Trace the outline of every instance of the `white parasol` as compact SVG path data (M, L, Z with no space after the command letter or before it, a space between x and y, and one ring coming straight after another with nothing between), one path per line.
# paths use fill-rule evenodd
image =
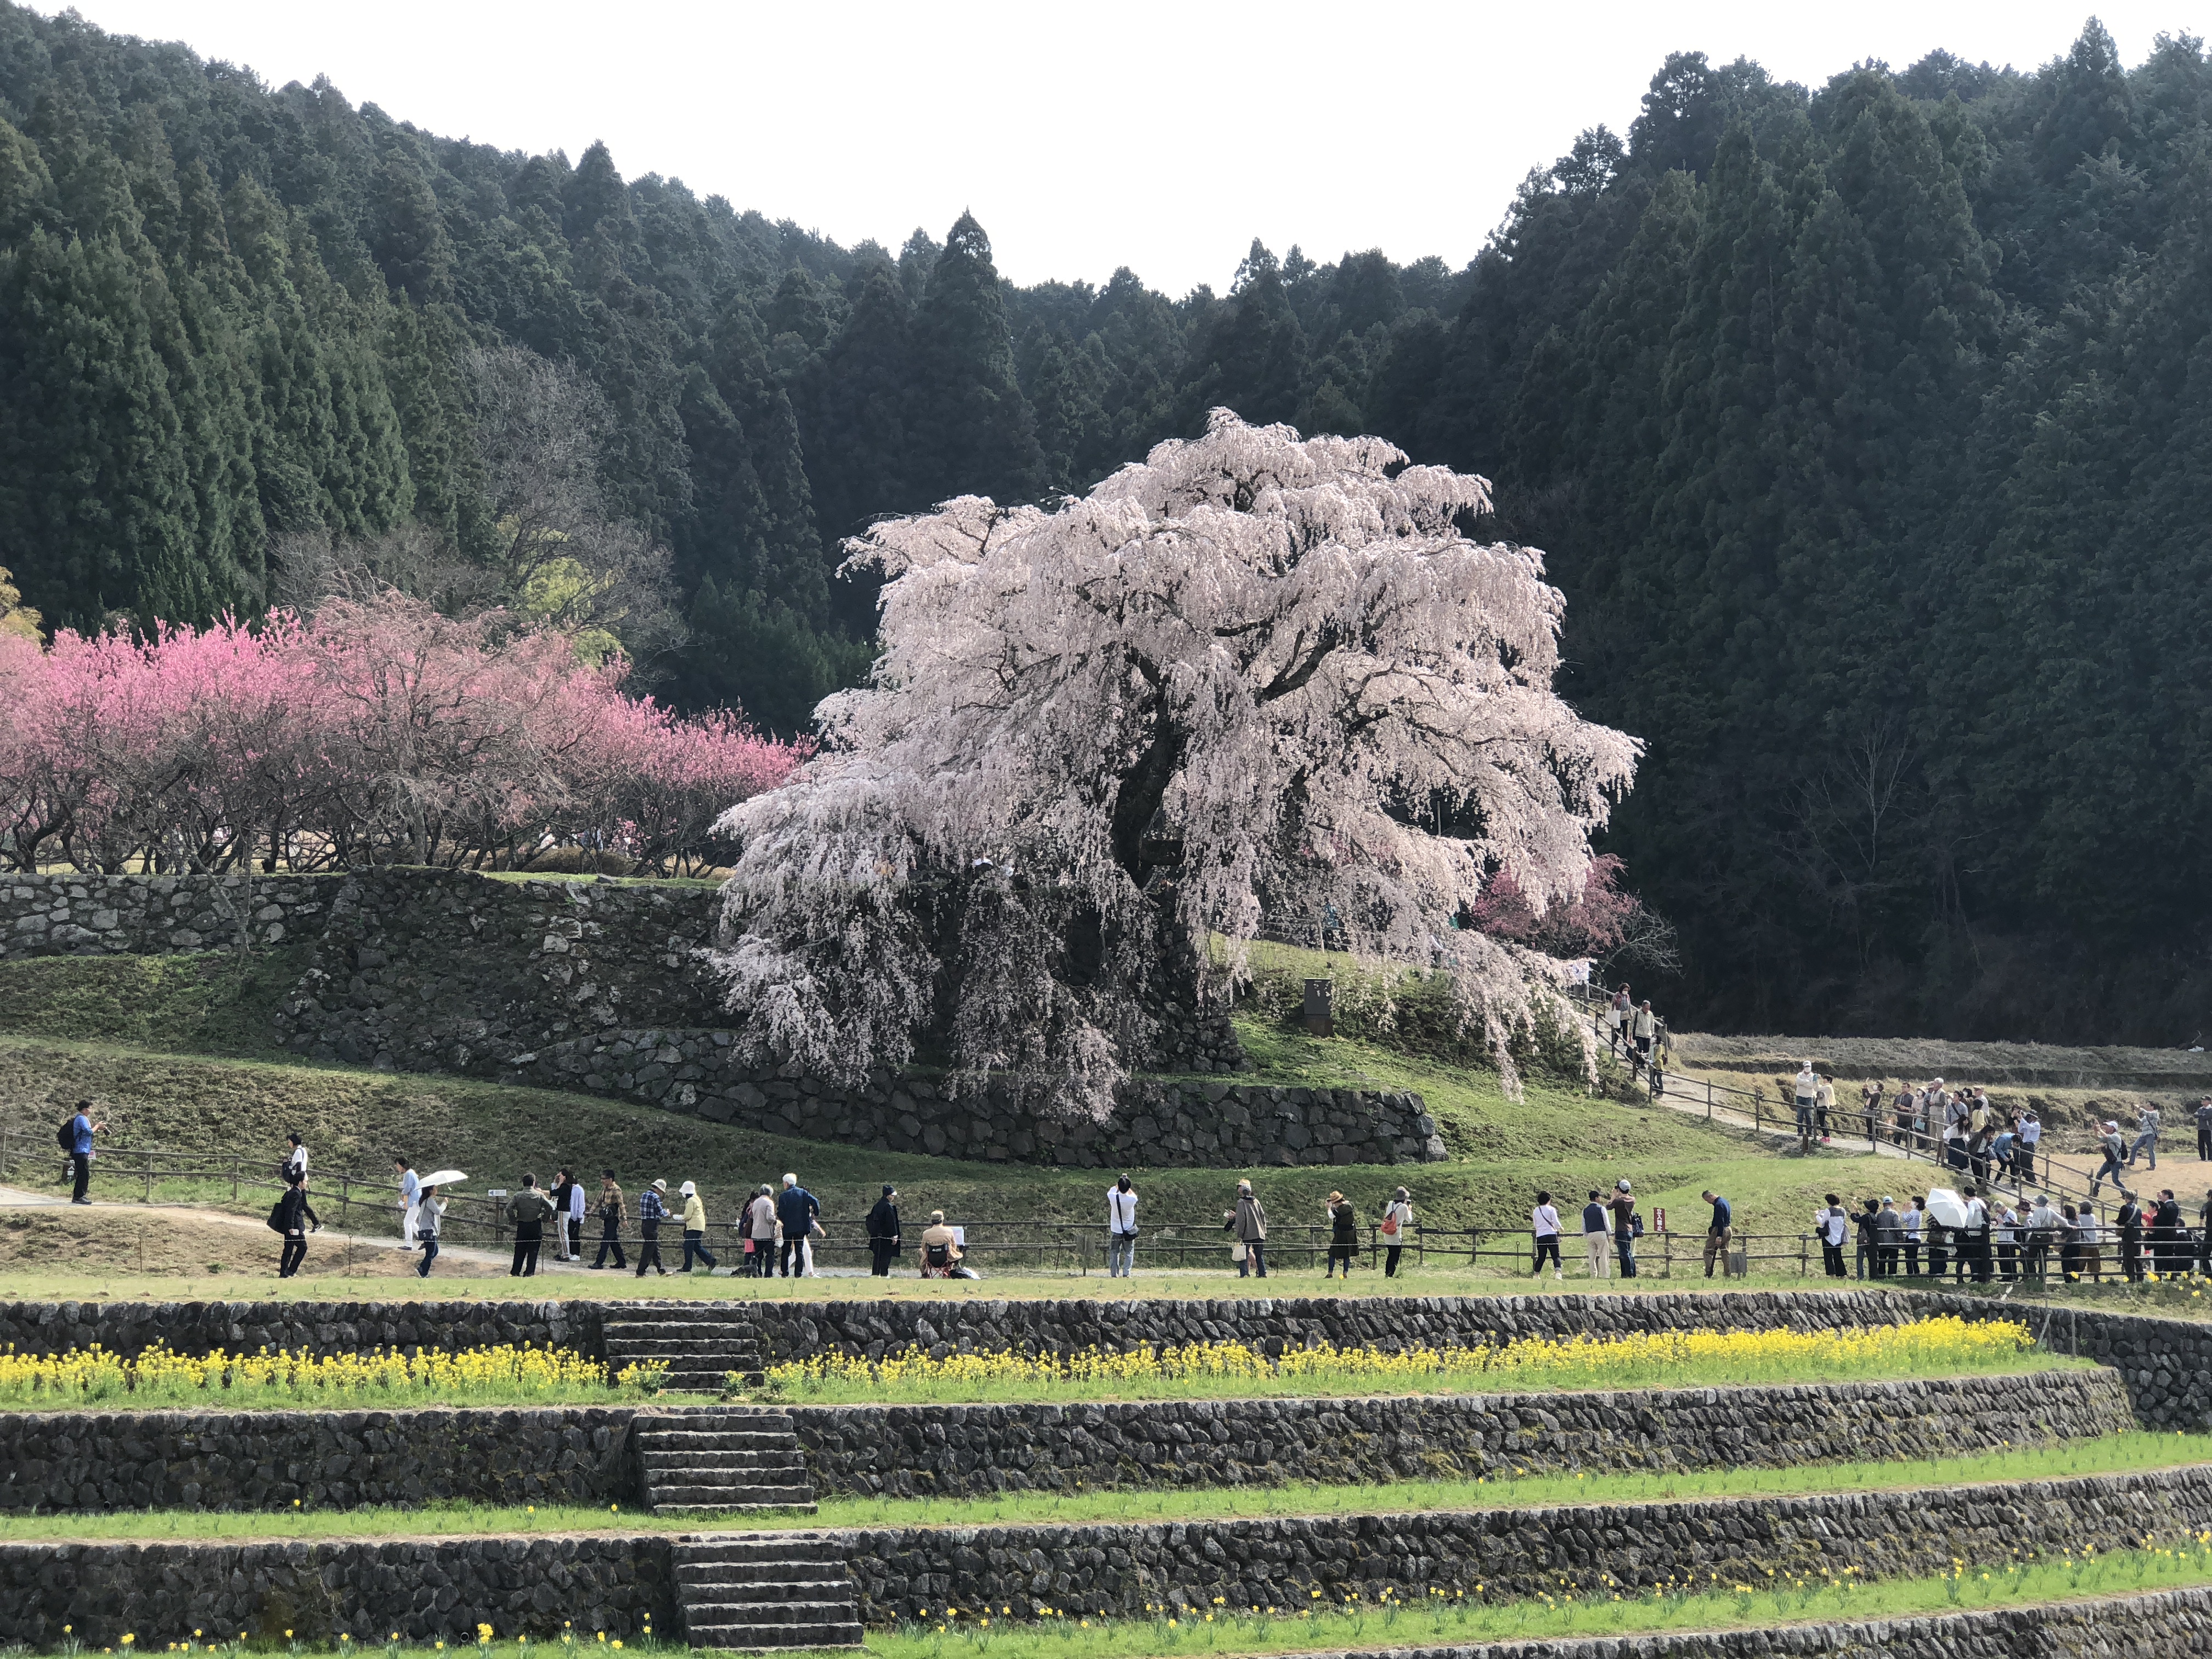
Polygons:
M455 1170L444 1170L420 1178L420 1185L442 1188L464 1182L469 1178L465 1173Z

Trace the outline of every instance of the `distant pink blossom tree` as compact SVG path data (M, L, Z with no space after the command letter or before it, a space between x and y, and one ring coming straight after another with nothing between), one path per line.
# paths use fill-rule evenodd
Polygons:
M57 861L83 870L222 870L258 861L270 868L398 861L479 864L525 858L556 838L625 850L647 867L696 867L713 852L712 820L732 802L782 781L807 750L759 736L727 710L685 718L623 690L626 664L584 662L564 632L520 628L498 612L460 621L392 591L327 602L311 622L276 612L250 627L228 618L208 629L165 629L150 639L58 633L48 651L30 638L0 635L0 700L12 714L0 727L0 856L21 869Z

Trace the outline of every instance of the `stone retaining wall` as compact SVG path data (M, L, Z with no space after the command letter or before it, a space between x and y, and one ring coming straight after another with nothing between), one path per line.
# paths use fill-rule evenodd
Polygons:
M332 900L347 878L343 876L122 876L0 873L0 961L44 956L158 955L237 947L270 947L313 938L322 933Z
M2212 1465L2182 1469L1996 1486L1568 1508L1261 1518L1110 1525L875 1528L843 1533L866 1623L911 1617L922 1607L992 1605L1031 1619L1045 1607L1124 1618L1161 1601L1175 1607L1310 1606L1313 1589L1338 1602L1355 1590L1372 1604L1385 1590L1418 1603L1433 1588L1503 1600L1546 1592L1607 1595L1608 1579L1634 1589L1680 1578L1765 1584L1769 1568L1778 1575L1856 1567L1866 1577L1912 1577L2009 1559L2013 1551L2125 1547L2150 1533L2171 1542L2212 1521Z
M366 1650L395 1631L410 1641L444 1638L454 1651L473 1647L477 1623L490 1624L502 1643L517 1634L557 1638L569 1622L580 1636L632 1637L648 1622L672 1638L677 1630L672 1534L261 1543L0 1543L0 1644L39 1652L62 1649L65 1625L74 1642L96 1652L132 1635L139 1652L161 1653L165 1645L204 1630L207 1637L262 1638L280 1650L289 1632L304 1644L323 1644L347 1632Z
M779 1361L835 1352L876 1358L916 1345L939 1356L953 1352L1116 1352L1164 1343L1238 1340L1272 1352L1325 1340L1340 1346L1478 1345L1529 1336L1613 1335L1686 1328L1811 1329L1890 1323L1916 1316L1911 1298L1884 1291L1807 1291L1622 1295L1545 1294L1444 1297L1346 1296L1200 1299L761 1301L750 1310L764 1355Z
M788 1408L817 1495L975 1496L1005 1491L1267 1486L1297 1480L1340 1483L1492 1476L1510 1469L1601 1471L1796 1466L1813 1462L1933 1457L2095 1437L2132 1425L2127 1395L2114 1371L2103 1370L1818 1386L1318 1400L1185 1401L1074 1405L795 1407Z
M156 1346L198 1358L217 1350L247 1354L262 1349L314 1354L367 1353L378 1348L451 1350L507 1343L572 1348L589 1358L604 1358L600 1304L590 1301L482 1302L457 1300L444 1302L324 1303L297 1301L185 1303L81 1302L0 1304L0 1349L30 1354L52 1354L95 1346L129 1357Z
M613 1097L711 1120L883 1151L1095 1168L1395 1164L1443 1159L1448 1152L1419 1094L1143 1079L1131 1083L1108 1122L1067 1121L1044 1109L1036 1091L1004 1085L958 1092L939 1079L880 1072L854 1089L830 1088L795 1070L741 1059L733 1017L699 951L717 936L722 899L710 886L562 879L495 880L471 872L400 868L308 876L0 876L0 956L160 954L236 947L298 947L305 964L275 1015L274 1037L296 1055L392 1071L449 1073ZM1169 1007L1148 1069L1169 1074L1230 1074L1245 1065L1231 1025L1219 1015Z
M75 1412L0 1414L0 1511L105 1513L154 1508L234 1511L400 1506L459 1499L506 1506L529 1504L630 1504L641 1488L629 1434L637 1407L579 1407L384 1411Z
M1973 1318L2023 1319L2044 1346L2057 1352L2087 1357L2115 1370L2127 1388L2136 1414L2144 1426L2212 1431L2212 1324L2202 1320L2156 1317L2082 1308L2038 1308L2000 1301L1996 1295L1921 1294L1912 1298L1928 1311L1953 1312Z

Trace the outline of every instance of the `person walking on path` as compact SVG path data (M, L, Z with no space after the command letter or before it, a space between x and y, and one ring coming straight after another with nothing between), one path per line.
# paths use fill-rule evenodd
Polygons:
M624 1195L615 1177L615 1171L611 1168L603 1170L603 1184L596 1210L602 1224L602 1235L592 1270L604 1270L610 1251L613 1256L613 1269L618 1272L627 1268L626 1254L619 1234L627 1215Z
M778 1273L784 1276L804 1276L807 1243L820 1213L820 1205L812 1194L799 1185L795 1173L788 1172L783 1176L783 1189L775 1206L782 1228L782 1240L779 1255Z
M1629 986L1624 982L1608 1003L1609 1046L1613 1053L1619 1054L1627 1041L1633 1008Z
M421 1187L419 1178L406 1158L401 1157L395 1159L399 1195L398 1204L402 1212L403 1237L406 1236L407 1215L419 1202Z
M1598 1190L1591 1188L1587 1194L1582 1220L1587 1274L1593 1279L1609 1278L1610 1258L1610 1213Z
M1324 1279L1333 1276L1340 1264L1346 1282L1349 1279L1358 1249L1356 1215L1352 1203L1340 1191L1332 1191L1327 1205L1332 1231Z
M1638 1275L1634 1245L1638 1219L1629 1178L1623 1177L1619 1180L1608 1206L1613 1224L1613 1240L1621 1279L1634 1279Z
M295 1177L302 1188L306 1186L308 1175L308 1150L297 1131L287 1133L288 1152L280 1167L280 1176L289 1182Z
M896 1201L899 1195L893 1183L883 1183L881 1196L868 1215L866 1224L871 1254L871 1271L873 1277L889 1277L893 1260L902 1252L899 1212Z
M1258 1198L1249 1178L1238 1182L1237 1202L1230 1223L1236 1243L1243 1247L1244 1255L1238 1263L1239 1277L1254 1276L1263 1279L1268 1275L1264 1256L1267 1237L1267 1219L1263 1203Z
M510 1276L535 1276L538 1267L544 1225L548 1218L555 1216L554 1206L538 1186L534 1173L526 1173L522 1179L522 1189L509 1207L515 1223L515 1237Z
M1727 1200L1707 1189L1700 1194L1711 1207L1711 1217L1704 1251L1705 1273L1707 1278L1712 1277L1717 1257L1724 1259L1732 1238L1732 1210Z
M1386 1278L1395 1278L1405 1243L1412 1230L1413 1220L1409 1189L1401 1186L1395 1189L1381 1223L1381 1235L1386 1251L1384 1271Z
M2125 1164L2124 1149L2116 1121L2107 1121L2101 1124L2097 1145L2102 1154L2102 1161L2091 1178L2088 1191L2092 1197L2096 1195L2104 1179L2109 1175L2117 1183Z
M1794 1080L1795 1121L1801 1152L1810 1152L1814 1141L1815 1107L1820 1079L1808 1059L1802 1061Z
M2139 1109L2137 1133L2127 1155L2127 1166L2133 1170L2138 1155L2148 1154L2147 1170L2156 1170L2158 1142L2161 1120L2160 1111L2155 1105L2147 1103Z
M2032 1107L2025 1114L2021 1123L2016 1150L2019 1164L2017 1176L2017 1184L2032 1184L2035 1179L2035 1164L2043 1129L2038 1113Z
M661 1261L659 1239L660 1225L668 1215L665 1178L657 1178L641 1192L639 1212L641 1236L639 1259L635 1275L642 1279L649 1267L661 1276L668 1276Z
M769 1187L763 1183L755 1193L750 1205L750 1235L753 1245L751 1261L755 1273L764 1279L772 1275L771 1260L774 1254L778 1221L776 1207Z
M422 1249L423 1258L416 1269L418 1278L427 1279L432 1265L439 1253L439 1232L447 1206L434 1186L418 1188L416 1202L410 1212L413 1238Z
M285 1239L280 1253L279 1278L287 1279L296 1275L307 1255L307 1233L310 1227L319 1231L320 1223L308 1202L303 1182L298 1177L287 1177L287 1189L278 1202L276 1223Z
M2206 1096L2201 1099L2195 1110L2194 1118L2197 1139L2197 1152L2200 1161L2212 1161L2212 1096Z
M706 1208L694 1182L686 1180L678 1190L682 1200L681 1223L684 1237L684 1252L678 1273L690 1274L696 1261L702 1263L711 1277L718 1261L705 1243Z
M1632 1030L1636 1059L1631 1071L1650 1065L1652 1060L1657 1027L1655 1015L1649 1000L1645 1000L1638 1005L1632 1018Z
M1107 1190L1109 1277L1127 1277L1132 1273L1138 1229L1137 1221L1138 1197L1129 1176L1125 1173Z
M1824 1269L1827 1276L1840 1279L1849 1277L1844 1258L1844 1243L1850 1222L1838 1194L1832 1193L1826 1195L1826 1211L1820 1219L1820 1230L1823 1247Z
M1559 1250L1561 1224L1558 1212L1552 1203L1552 1194L1547 1190L1539 1190L1532 1213L1532 1231L1534 1241L1533 1273L1540 1279L1547 1258L1552 1262L1555 1279L1563 1282L1564 1273Z
M569 1189L565 1222L565 1236L568 1261L580 1262L580 1245L588 1201L580 1174L571 1170L569 1173Z
M89 1115L94 1102L82 1098L76 1103L75 1113L64 1127L69 1135L72 1183L71 1204L89 1206L88 1188L94 1137L106 1129L105 1122L94 1122Z

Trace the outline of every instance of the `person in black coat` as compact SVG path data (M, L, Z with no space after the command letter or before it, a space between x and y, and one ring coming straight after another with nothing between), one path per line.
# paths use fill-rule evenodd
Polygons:
M284 1241L280 1255L279 1278L289 1278L296 1274L307 1255L307 1232L309 1227L319 1231L319 1221L309 1204L301 1176L295 1174L288 1177L288 1188L279 1203L278 1220Z
M2143 1232L2143 1214L2135 1195L2123 1188L2123 1202L2114 1218L2124 1275L2129 1283L2141 1283L2143 1271L2142 1252Z
M872 1255L872 1272L874 1276L888 1277L893 1260L902 1253L899 1212L896 1202L898 1195L893 1185L885 1182L881 1197L868 1215L866 1227Z
M2187 1273L2188 1250L2181 1210L2172 1189L2161 1189L2150 1231L2157 1271L2163 1276L2179 1276Z

